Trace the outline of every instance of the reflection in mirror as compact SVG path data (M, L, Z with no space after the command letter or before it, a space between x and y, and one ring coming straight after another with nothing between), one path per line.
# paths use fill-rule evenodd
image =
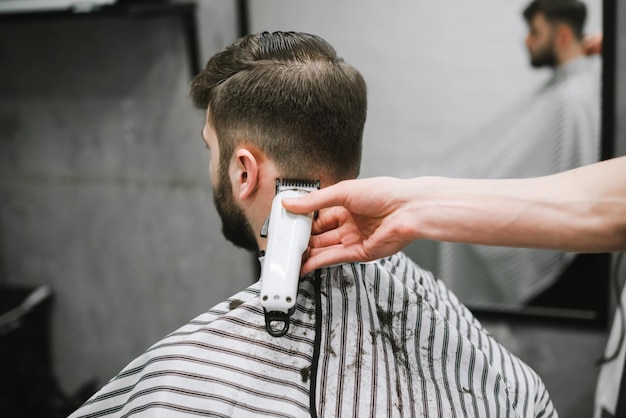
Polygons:
M338 2L326 0L294 5L287 1L249 2L251 32L274 30L298 30L319 34L331 42L345 59L360 69L369 85L369 105L361 176L390 175L400 177L427 175L481 178L530 177L551 174L596 161L600 158L602 61L600 55L584 56L581 34L596 34L602 31L602 0L584 0L586 14L583 28L580 4L567 11L543 9L544 0L529 8L531 0L469 2L462 0L439 2L400 1L392 3L354 0ZM421 265L432 270L470 307L502 311L555 312L559 315L590 320L598 319L595 305L606 303L608 270L608 259L604 255L583 257L551 251L502 248L443 243L416 242L405 251ZM597 294L592 294L583 281L594 281Z
M588 0L589 6L580 1L536 0L526 5L522 14L527 27L525 42L528 65L535 70L546 69L545 78L515 102L506 106L490 123L470 136L469 141L480 146L474 147L472 157L464 150L450 158L455 174L463 177L486 178L514 178L540 176L563 171L598 161L600 157L601 95L601 59L597 56L586 56L584 35L587 13L595 12L601 17L600 4L594 4ZM470 306L498 308L525 306L548 307L552 302L547 293L553 293L560 278L575 259L575 254L533 249L519 249L444 243L438 247L438 272L451 289ZM588 295L574 295L574 279L568 278L566 287L558 287L571 295L570 303L558 292L559 302L553 301L555 306L571 309L585 307L576 301L575 297ZM587 265L578 260L574 274ZM589 314L580 312L584 318Z

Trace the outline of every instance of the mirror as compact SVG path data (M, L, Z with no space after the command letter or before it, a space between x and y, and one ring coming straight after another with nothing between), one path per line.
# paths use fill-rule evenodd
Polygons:
M405 0L390 3L356 0L295 3L284 0L246 3L249 31L298 30L317 34L327 39L344 59L358 68L368 82L369 102L361 177L388 175L405 178L426 175L462 177L530 177L564 170L600 159L602 57L583 58L576 66L585 68L559 70L557 77L569 77L571 72L582 71L585 87L554 88L554 71L551 67L532 68L525 42L529 27L521 14L531 0L418 2ZM525 249L483 247L423 241L414 243L406 249L407 254L422 266L433 271L474 311L559 318L597 324L606 322L609 268L609 255L580 255ZM583 32L594 34L602 31L604 3L609 4L615 0L584 0L588 10ZM586 103L584 115L564 111L560 94Z

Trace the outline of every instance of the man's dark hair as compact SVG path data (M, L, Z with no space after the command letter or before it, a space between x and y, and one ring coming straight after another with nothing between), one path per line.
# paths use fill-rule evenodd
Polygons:
M583 29L587 12L585 4L578 0L533 0L526 8L522 14L528 23L539 13L543 13L549 23L564 23L571 27L572 31L579 41L583 39Z
M322 170L337 181L356 177L359 172L363 134L367 104L365 81L357 70L340 59L331 45L318 36L292 32L266 32L243 37L212 57L204 68L192 81L191 94L194 105L201 109L208 109L208 120L216 131L220 153L220 166L230 158L238 145L250 145L263 151L277 166L280 175L298 178L312 178Z

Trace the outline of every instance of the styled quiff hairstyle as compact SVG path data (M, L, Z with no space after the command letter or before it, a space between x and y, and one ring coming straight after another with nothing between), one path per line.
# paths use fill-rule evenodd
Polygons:
M194 105L201 109L208 109L208 121L215 130L220 150L220 175L224 174L228 162L239 145L251 145L263 151L276 165L282 177L313 179L322 171L336 181L358 177L361 157L362 140L367 104L366 84L359 72L340 58L330 44L318 36L292 32L265 32L243 37L212 57L204 68L191 82L191 95Z
M584 38L583 30L586 18L587 9L584 3L578 0L534 0L523 10L523 16L528 23L539 13L543 13L547 21L553 24L558 23L564 23L571 27L573 33L580 42Z

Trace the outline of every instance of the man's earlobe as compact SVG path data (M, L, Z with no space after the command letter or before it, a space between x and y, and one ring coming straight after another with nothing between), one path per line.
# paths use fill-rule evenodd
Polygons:
M235 163L233 180L234 182L234 190L239 200L245 200L253 195L258 186L258 177L259 167L257 159L251 151L245 148L238 148L235 153Z

